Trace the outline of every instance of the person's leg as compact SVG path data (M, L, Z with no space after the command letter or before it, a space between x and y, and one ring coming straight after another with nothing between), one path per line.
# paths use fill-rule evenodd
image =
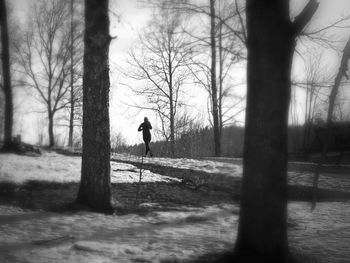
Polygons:
M150 145L150 140L148 143L148 147L150 155L150 157L153 157L153 154L151 149L149 145Z
M147 154L149 151L150 150L149 145L149 141L147 140L143 141L145 142L146 149L145 154L147 157Z
M153 157L153 153L151 149L150 148L149 146L150 157ZM150 134L149 141L149 145L151 141L151 136Z

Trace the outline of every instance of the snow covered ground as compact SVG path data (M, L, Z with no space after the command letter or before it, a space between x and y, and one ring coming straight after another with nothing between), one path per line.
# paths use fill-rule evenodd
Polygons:
M159 212L143 217L134 215L116 216L83 212L76 214L59 214L43 212L36 213L6 206L0 206L0 262L31 262L35 263L60 262L87 262L91 263L106 262L158 262L174 260L182 260L195 258L209 251L219 251L230 248L234 242L237 217L232 217L232 211L238 209L232 206L199 208L183 208L181 212Z
M181 158L163 158L153 157L151 158L147 157L142 159L144 163L150 163L177 168L186 169L190 169L200 171L204 171L210 173L219 173L225 175L237 177L242 177L242 165L224 162L213 161L209 160L204 160ZM139 162L141 163L141 157L130 155L120 154L116 154L112 156L112 160L119 160Z
M81 162L81 156L67 156L51 152L44 151L42 156L38 157L10 154L0 154L0 182L9 181L18 183L22 183L28 180L33 180L57 182L79 182L80 178ZM193 159L177 158L173 159L169 158L144 158L143 162L183 169L189 169L235 177L242 177L242 164L237 164L217 161ZM115 161L111 161L111 183L127 183L138 182L140 173L139 169L134 165ZM322 173L319 184L320 188L327 188L350 191L350 180L341 176L329 173ZM289 171L289 184L304 185L312 185L313 179L313 172L301 172ZM149 170L142 170L142 182L170 182L179 181L179 179L150 172ZM136 156L124 155L119 154L113 156L111 160L120 160L137 162L141 162L141 158Z
M143 162L149 164L154 164L183 169L188 169L210 173L220 174L238 178L242 177L243 172L241 159L232 159L229 163L226 157L224 161L219 161L200 159L172 158L157 158L154 157L150 158L148 157L143 159ZM327 173L322 172L319 179L319 187L321 188L342 191L350 191L350 180L342 174L338 172L334 173L327 172ZM293 185L312 186L313 182L314 172L309 172L314 170L316 166L316 163L300 162L290 162L290 164L297 164L307 166L309 166L308 171L298 171L288 170L288 184ZM141 157L131 155L119 154L112 155L112 160L119 160L137 162L141 162ZM324 164L324 167L335 167L339 170L340 167L346 168L350 166L344 165L337 166ZM221 158L214 158L219 160Z
M83 212L72 214L62 214L24 210L8 206L0 206L0 262L36 262L40 263L55 262L88 262L92 263L109 262L177 262L193 259L207 252L219 252L233 247L237 231L238 207L233 205L225 205L202 208L192 208L184 207L179 211L157 212L142 217L135 215L115 216ZM309 205L303 202L297 202L289 205L289 220L294 225L289 229L290 242L291 246L300 253L304 253L309 256L315 256L322 263L341 263L349 262L350 252L350 229L348 217L350 210L350 204L344 203L335 204L327 203L320 204L313 213L310 212Z
M223 204L205 207L180 207L175 211L155 212L142 216L131 214L122 216L112 215L103 215L90 212L68 213L56 213L27 210L3 204L0 208L0 262L89 262L93 263L108 262L178 262L195 258L205 253L222 251L233 247L236 237L239 208L232 204ZM318 203L316 209L311 213L309 203L301 202L293 202L288 205L290 245L298 251L314 257L321 263L341 263L349 262L350 254L350 203L342 202L332 202ZM61 155L45 151L42 157L31 157L6 154L0 154L0 181L10 181L20 183L33 179L60 182L79 182L81 158ZM144 161L185 169L202 170L213 173L230 174L234 176L241 176L242 166L212 161L196 160L151 158ZM111 162L112 182L131 182L138 181L139 170L133 165ZM171 178L145 171L143 180L170 182ZM296 182L309 180L310 173L290 173ZM341 184L350 185L346 177L342 176ZM330 178L337 178L338 175L328 174L322 178Z
M34 157L22 155L8 154L0 154L0 182L9 181L21 184L29 180L34 180L56 182L79 182L80 178L81 164L81 156L67 156L51 152L44 151L41 157ZM139 169L137 167L130 164L111 162L111 183L127 183L138 182L140 173ZM151 172L147 170L142 170L142 182L162 182L178 181L178 179L160 175Z
M350 211L350 202L330 202L318 203L316 208L312 213L310 210L310 204L303 202L294 202L289 204L289 220L294 226L290 228L289 237L290 246L295 248L301 253L312 256L318 260L317 262L324 263L346 263L350 262L350 221L349 217Z

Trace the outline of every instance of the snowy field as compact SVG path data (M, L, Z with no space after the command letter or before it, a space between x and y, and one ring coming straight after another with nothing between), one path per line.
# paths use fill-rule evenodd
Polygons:
M57 182L61 183L66 182L80 182L81 161L81 157L77 156L67 156L55 153L56 152L45 152L45 150L40 158L28 156L11 154L4 154L0 155L0 182L9 181L21 184L29 180L37 180L42 181ZM112 160L111 165L111 183L127 183L138 182L140 172L138 168L130 164L113 162ZM152 173L147 170L142 170L142 182L163 182L178 181L178 179Z
M193 259L209 251L219 251L230 248L234 241L237 218L232 216L233 209L238 209L231 206L222 207L192 208L183 208L181 212L159 212L146 216L141 217L136 215L112 216L84 212L76 214L58 214L43 212L35 213L5 206L0 206L0 253L0 262L31 262L35 263L62 262L87 262L91 263L110 262L156 262Z
M146 157L142 161L147 164L154 164L162 166L206 172L210 174L221 174L227 176L238 178L241 178L243 173L242 160L236 158L228 162L227 158L222 158L226 161L220 161L196 159L176 158L165 158L151 157L153 158ZM313 185L314 170L317 164L314 163L302 162L290 162L291 166L297 165L308 166L308 171L298 171L288 170L288 185L310 186ZM334 173L328 172L326 173L322 172L319 181L318 186L321 188L350 192L350 178L344 177L344 174L339 174L339 172ZM114 154L111 159L116 161L120 160L141 163L141 157L131 155L119 154ZM350 165L340 165L335 168L344 168L346 172L350 171ZM324 164L323 167L328 167L327 170L336 166ZM219 160L221 158L214 158Z
M142 216L134 214L124 215L103 215L90 212L67 213L56 213L21 209L3 203L0 207L0 262L89 262L93 263L108 262L186 262L206 253L223 251L232 248L236 237L239 208L233 204L221 204L204 207L190 207L182 206L173 211L157 211ZM295 250L315 258L322 263L342 263L349 262L350 254L350 203L342 202L330 202L318 203L316 208L312 213L308 202L293 202L288 205L290 246ZM31 157L8 154L0 154L0 181L16 182L20 184L28 180L37 180L59 182L79 182L81 157L65 156L50 152L45 152L41 157ZM230 174L237 177L241 176L242 166L219 162L199 160L152 158L144 161L173 167L205 171L211 173ZM135 166L111 161L112 182L121 183L138 181L139 171ZM145 171L143 179L152 182L172 182L173 178ZM289 174L295 182L308 182L311 173L291 172ZM348 189L349 182L344 176L329 174L322 176L325 186L328 178L342 178L341 184L345 185L344 189ZM124 156L125 160L135 161L134 157Z
M147 157L142 159L144 163L151 163L163 166L166 166L183 169L190 169L198 171L204 171L210 173L219 173L225 175L237 177L241 177L242 173L242 166L239 164L228 163L208 160L204 160L181 158L169 158ZM120 160L137 162L141 162L141 157L131 155L117 154L112 155L112 160Z

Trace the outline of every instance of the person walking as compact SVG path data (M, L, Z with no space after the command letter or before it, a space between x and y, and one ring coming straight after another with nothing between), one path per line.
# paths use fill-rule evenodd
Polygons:
M149 151L150 155L150 156L154 156L153 155L151 151L149 146L151 139L151 135L150 131L152 128L151 124L146 116L143 123L141 123L138 129L138 131L142 131L143 137L144 142L146 147L145 155L146 157Z

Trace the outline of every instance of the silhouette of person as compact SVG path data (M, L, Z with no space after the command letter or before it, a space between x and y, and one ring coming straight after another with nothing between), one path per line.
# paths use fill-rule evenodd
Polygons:
M146 147L146 151L145 153L146 157L149 151L151 157L152 155L149 145L151 140L151 135L150 131L152 128L151 124L146 116L143 123L141 123L138 129L138 131L142 131L143 135L143 139Z

